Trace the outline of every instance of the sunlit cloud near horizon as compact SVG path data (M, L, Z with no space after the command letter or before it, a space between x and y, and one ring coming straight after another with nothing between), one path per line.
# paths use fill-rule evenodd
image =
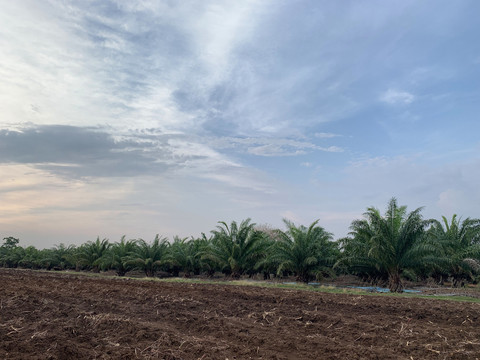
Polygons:
M214 229L219 221L240 221L250 217L254 223L283 228L283 217L305 226L320 218L320 225L339 238L348 234L350 223L372 205L383 211L392 196L411 210L424 206L424 217L480 217L478 179L480 175L480 53L478 12L480 3L473 1L332 2L328 1L109 1L95 2L3 0L0 15L0 217L0 237L20 237L20 244L43 248L62 243L80 244L98 237L118 241L119 237L153 239L157 233L169 237L197 237Z

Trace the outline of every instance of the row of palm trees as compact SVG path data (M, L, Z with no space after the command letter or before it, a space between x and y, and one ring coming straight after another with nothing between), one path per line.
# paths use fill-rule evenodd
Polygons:
M317 224L318 220L307 227L284 220L286 230L258 227L248 219L238 223L220 222L209 238L204 234L199 238L176 238L171 242L157 235L153 241L121 239L113 244L106 239L87 242L78 247L61 245L48 249L39 250L32 246L25 248L18 245L18 239L10 237L4 239L4 245L0 247L0 265L6 267L23 267L37 269L70 269L95 271L113 270L121 277L134 270L142 270L149 278L159 272L167 272L174 276L185 275L222 273L233 278L263 274L264 278L294 275L298 281L307 282L311 280L343 274L354 274L369 282L377 284L387 284L392 292L402 292L405 279L416 281L431 278L440 283L450 279L455 287L467 281L476 281L480 273L480 220L467 218L463 222L455 214L450 222L444 217L441 221L423 219L420 208L408 213L406 206L399 206L393 197L383 216L377 208L369 207L362 218L352 222L349 236L333 242L333 235Z
M323 274L332 275L332 267L339 254L337 242L332 241L332 235L319 226L316 220L308 229L285 220L287 231L257 228L248 218L240 223L233 221L229 224L221 221L208 239L204 233L201 238L181 239L176 236L171 244L167 239L157 236L151 243L141 239L126 240L123 236L119 242L112 243L106 239L87 242L78 247L59 245L51 249L38 250L32 246L25 248L17 245L18 241L12 245L12 238L4 239L6 243L0 249L0 265L7 267L23 267L37 269L65 269L88 270L95 272L113 270L121 277L133 270L141 270L149 277L160 271L168 272L177 277L182 272L187 278L193 274L205 274L212 275L216 272L221 272L233 278L239 278L243 275L263 274L266 279L272 274L277 275L295 274L299 280L306 282Z
M377 208L369 207L364 215L364 219L352 221L351 231L348 237L339 240L342 254L336 265L344 265L348 272L372 281L387 280L389 289L394 292L403 292L403 279L418 280L432 277L439 283L443 283L446 279L451 278L455 287L467 281L477 281L476 277L480 274L480 220L467 218L462 222L455 214L450 222L443 216L441 222L434 219L423 220L420 208L408 213L406 206L399 206L394 198L389 201L386 213L383 217Z

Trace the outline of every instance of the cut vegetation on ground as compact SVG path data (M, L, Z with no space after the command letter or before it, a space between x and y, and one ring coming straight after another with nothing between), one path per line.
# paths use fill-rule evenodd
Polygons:
M143 281L8 269L0 269L0 358L17 359L136 359L381 359L480 359L480 305L476 303L463 303L441 300L391 296L369 296L358 294L339 294L289 289L183 282Z

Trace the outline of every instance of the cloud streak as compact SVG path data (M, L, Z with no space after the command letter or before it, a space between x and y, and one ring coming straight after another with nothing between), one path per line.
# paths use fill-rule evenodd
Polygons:
M415 99L415 96L409 92L392 89L388 89L381 97L382 101L392 105L399 104L408 104L412 103Z
M0 181L2 227L12 235L43 233L42 241L62 238L71 227L81 233L75 242L98 235L102 228L115 229L115 238L124 228L132 233L160 232L157 223L170 235L206 232L219 220L250 218L280 226L283 213L305 222L324 217L326 228L340 236L348 230L348 219L370 205L381 206L395 194L401 203L423 204L436 210L474 212L473 200L479 193L465 173L477 174L478 156L478 66L474 63L480 53L475 36L480 31L475 2L451 2L440 7L434 2L403 1L394 5L380 2L359 3L246 1L115 1L90 2L21 0L2 4L0 36L0 168L8 176ZM50 219L61 218L65 223L57 236Z
M166 156L162 156L162 151L166 152L165 147L158 143L154 144L131 140L115 141L111 135L98 129L59 125L45 125L25 128L21 131L4 130L0 131L0 163L13 163L28 164L60 174L68 174L76 177L93 176L99 177L118 176L133 176L151 173L161 173L168 168Z

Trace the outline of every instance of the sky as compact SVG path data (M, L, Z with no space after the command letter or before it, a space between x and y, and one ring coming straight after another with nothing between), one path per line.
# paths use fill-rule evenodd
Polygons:
M348 235L350 224L372 206L384 211L392 196L412 210L423 206L424 218L480 217L480 40L480 1L438 1L321 1L272 0L138 1L0 0L0 237L20 237L20 244L46 248L62 243L78 245L98 237L118 241L121 236L151 240L158 234L168 237L197 237L216 228L218 221L231 222L251 218L254 223L283 228L282 218L307 226L316 220L337 239Z

